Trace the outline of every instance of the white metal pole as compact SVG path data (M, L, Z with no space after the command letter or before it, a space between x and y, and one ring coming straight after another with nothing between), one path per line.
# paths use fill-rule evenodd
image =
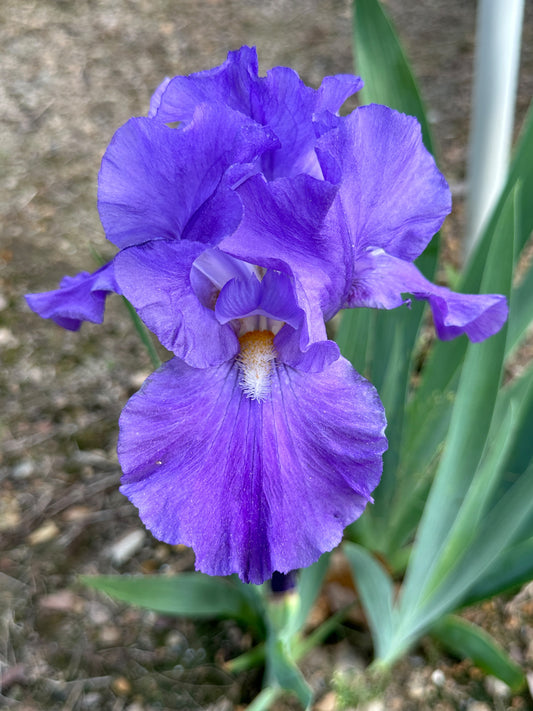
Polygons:
M467 222L463 253L466 260L472 251L503 186L507 174L513 129L524 5L524 0L478 0L472 115L469 140Z

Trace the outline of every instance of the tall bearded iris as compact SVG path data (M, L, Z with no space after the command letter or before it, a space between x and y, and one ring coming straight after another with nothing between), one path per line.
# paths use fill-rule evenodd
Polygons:
M404 292L430 301L439 336L447 338L463 333L478 341L499 330L507 315L504 297L460 295L426 281L413 264L450 209L449 188L422 144L417 121L380 106L363 107L342 118L337 113L345 99L362 85L356 76L327 77L317 91L305 86L291 69L279 67L259 78L255 50L244 47L215 69L165 81L153 96L148 117L133 119L117 131L103 159L99 182L99 211L108 239L120 249L112 261L96 272L65 279L57 291L27 297L33 310L67 328L78 328L82 320L101 321L106 294L113 291L123 294L174 357L153 374L126 406L120 419L119 458L123 471L121 491L138 507L142 519L158 539L194 547L197 568L209 574L237 574L246 582L260 583L273 574L308 565L341 540L343 528L361 514L380 478L382 455L386 447L384 411L374 388L353 370L326 335L325 322L343 307L364 306L392 308L405 303Z

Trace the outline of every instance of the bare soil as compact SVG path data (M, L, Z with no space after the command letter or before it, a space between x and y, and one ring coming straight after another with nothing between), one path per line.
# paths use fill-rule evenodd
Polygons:
M25 711L55 710L150 711L169 709L230 709L244 707L260 689L261 672L229 675L222 662L251 647L251 633L230 621L201 622L166 618L117 603L86 588L77 580L80 574L172 572L193 569L192 552L161 544L144 531L134 508L118 491L120 473L115 453L118 415L151 367L119 299L110 299L104 326L84 325L79 333L66 332L30 313L22 294L54 288L62 275L95 268L91 248L108 257L112 253L104 238L96 208L96 182L99 163L113 132L131 116L145 114L150 96L163 77L212 67L241 44L257 44L262 71L279 64L293 66L307 83L317 86L324 75L351 71L350 3L345 0L4 0L0 5L0 46L2 69L0 88L0 351L1 355L0 468L0 706ZM318 711L365 702L367 710L533 709L530 695L513 696L469 663L451 659L428 640L397 666L386 687L360 691L358 673L371 657L371 642L360 612L305 661L304 671L317 692ZM475 22L473 2L427 0L391 0L387 3L412 59L431 113L442 168L455 192L455 209L445 229L447 259L455 261L462 222L465 167ZM499 598L469 612L474 619L495 634L525 668L533 671L533 592L528 588L517 597ZM517 114L520 124L533 92L533 7L527 2ZM316 612L317 619L355 595L352 589L333 579L325 588ZM288 700L277 705L277 710L298 708Z

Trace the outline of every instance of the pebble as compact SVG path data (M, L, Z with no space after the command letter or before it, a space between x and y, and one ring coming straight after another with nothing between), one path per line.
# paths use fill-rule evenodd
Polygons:
M129 681L125 677L121 676L114 679L111 685L112 690L119 696L125 696L131 693L131 685Z
M103 625L109 622L111 618L111 612L106 606L95 600L87 602L86 607L88 617L93 624L98 626Z
M234 707L232 705L230 700L226 698L221 699L214 704L210 705L204 709L206 711L232 711Z
M86 506L80 505L75 505L70 507L64 512L62 517L65 521L70 522L74 522L81 521L88 517L91 513L91 509Z
M445 682L445 676L441 669L437 669L432 672L431 676L431 680L435 686L440 687L444 686Z
M84 603L83 599L73 593L71 590L65 589L43 596L39 601L39 606L43 609L54 611L60 611L65 612L69 611L80 612L84 610Z
M415 672L412 676L408 683L407 692L410 699L417 700L422 700L427 698L430 693L430 686L428 685L428 681L423 674Z
M386 711L385 702L381 699L377 698L371 700L357 708L361 711Z
M314 706L314 711L336 711L337 705L337 697L335 692L331 691L325 694Z
M0 497L0 531L8 530L16 528L21 523L21 518L18 501L14 496L8 492L4 495Z
M48 542L54 539L59 533L59 529L55 522L51 520L44 522L41 526L30 534L27 538L29 544L33 546Z
M506 683L499 679L495 677L491 676L487 676L485 680L485 686L488 693L495 697L506 699L511 696L511 689Z
M34 462L30 459L24 459L16 465L13 469L12 474L13 478L18 479L27 479L34 473L35 469Z
M7 348L14 348L19 345L19 341L9 329L5 328L0 328L0 346Z
M107 645L117 645L121 637L121 633L118 627L110 625L103 625L100 629L98 633L98 637L100 642Z
M470 703L469 703L467 707L467 711L492 711L490 706L487 704L483 702L479 701L474 701Z
M122 565L132 558L142 547L146 536L145 530L137 529L130 532L117 541L110 547L109 556L116 565Z
M133 373L130 377L130 382L131 386L137 389L140 388L146 379L150 375L150 371L140 371Z
M186 638L182 633L177 630L172 630L166 635L165 642L165 646L169 648L175 654L179 654L183 651L188 648L188 642Z
M89 692L84 694L84 695L80 702L82 709L100 709L102 701L102 695L98 692Z

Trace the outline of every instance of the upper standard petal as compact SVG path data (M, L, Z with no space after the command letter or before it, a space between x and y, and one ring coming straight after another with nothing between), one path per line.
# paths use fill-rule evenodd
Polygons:
M316 134L313 122L315 114L326 111L336 113L347 98L359 90L363 84L359 77L345 74L325 78L318 90L306 86L293 69L279 66L268 71L265 77L258 77L257 55L254 48L244 46L237 51L229 53L226 61L221 65L209 70L171 79L163 93L154 100L158 107L154 115L160 121L190 121L197 104L204 102L221 102L260 123L271 128L280 141L280 145L264 153L261 159L261 169L268 179L305 173L321 178L321 170L314 150Z
M104 156L99 176L98 205L101 219L108 238L120 248L156 239L180 239L200 219L204 232L208 224L211 234L203 234L202 242L214 243L237 226L241 215L240 205L222 179L231 165L253 162L261 152L278 143L272 132L240 114L221 105L201 105L196 109L193 120L185 129L172 129L150 118L133 118L116 132ZM199 228L196 232L192 239L198 240Z
M164 92L157 96L154 115L160 122L190 121L197 106L203 103L219 103L224 104L247 115L252 116L253 89L258 83L258 62L255 48L244 46L238 50L229 52L226 60L219 66L185 76L176 76L168 81Z

